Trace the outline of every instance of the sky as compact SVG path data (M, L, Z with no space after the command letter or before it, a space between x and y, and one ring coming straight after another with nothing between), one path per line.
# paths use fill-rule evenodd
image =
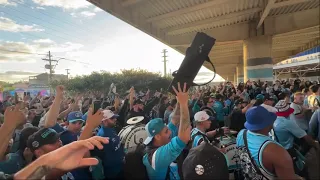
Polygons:
M27 80L29 76L47 72L44 66L48 63L41 59L46 59L49 50L53 59L59 60L54 73L61 74L66 74L66 69L70 69L70 76L74 77L78 75L87 75L94 71L101 71L118 72L122 69L129 69L136 68L145 69L150 71L163 73L162 50L167 49L168 60L167 67L168 72L177 70L185 56L143 32L91 4L85 0L0 0L0 81L12 82L22 80ZM196 78L196 82L202 82L207 81L212 78L213 73L206 68L202 67ZM220 76L216 76L215 81L219 81L223 80Z

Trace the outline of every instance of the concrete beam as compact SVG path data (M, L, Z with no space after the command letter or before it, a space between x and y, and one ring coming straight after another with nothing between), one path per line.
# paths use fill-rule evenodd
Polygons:
M216 23L223 22L227 19L230 19L248 15L258 12L262 10L261 8L252 8L254 9L250 9L233 13L228 14L203 20L198 21L185 24L172 27L164 29L169 35L173 33L174 32L183 31L192 27L196 27L205 25L210 24Z
M203 3L196 5L184 8L174 11L168 13L153 17L147 19L147 22L153 22L158 21L164 19L173 17L188 13L196 11L207 8L214 6L220 5L222 4L226 4L235 0L213 0L215 1L211 1L204 3Z
M296 4L308 2L313 0L287 0L289 1L278 2L280 3L275 3L273 6L273 8L279 8L287 6L291 6Z
M126 7L134 5L139 3L144 0L122 0L124 1L120 4L125 7Z
M309 49L311 49L320 45L320 38L316 38L300 47L296 50L295 49L294 54L297 54L301 52L305 51Z
M236 44L243 43L243 40L239 40L235 41L230 41L216 42L215 43L214 47L217 46L232 44ZM172 47L186 47L186 48L190 46L191 45L190 43L188 44L173 45L169 45Z
M275 0L269 0L266 7L265 8L262 14L256 29L260 29L259 28L262 24L264 20L268 15L271 9L272 9L275 2Z
M318 33L320 29L320 25L315 25L317 26L306 27L308 28L303 28L296 30L291 31L284 33L278 34L273 37L276 37L288 35L295 35L305 33L312 33L316 32Z
M241 23L233 25L227 26L212 29L204 32L205 33L217 39L217 41L234 41L246 39L249 37L249 27L248 23ZM196 32L186 34L173 36L168 35L167 37L170 44L178 46L181 45L190 44L196 34Z
M320 33L315 31L316 32L310 32L306 33L300 32L302 33L295 34L281 35L273 36L273 41L284 41L282 40L288 41L292 41L294 39L304 39L320 37Z
M123 7L121 4L121 1L117 0L86 0L89 2L111 14L122 20L146 33L164 43L166 42L166 36L165 32L157 28L151 23L147 22L145 17L143 16L138 12L131 10L133 9Z
M264 22L265 34L268 35L274 35L288 32L306 28L317 26L320 24L320 12L318 7L316 8L307 10L278 16L267 17Z

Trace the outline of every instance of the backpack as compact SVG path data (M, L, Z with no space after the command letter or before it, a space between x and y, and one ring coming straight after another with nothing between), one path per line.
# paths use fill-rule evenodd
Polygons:
M128 180L135 179L143 179L147 180L149 179L146 167L143 163L143 156L147 153L149 157L152 157L153 153L157 150L157 148L149 149L143 144L139 144L139 145L135 147L131 147L127 150L127 154L125 155L124 172L124 179ZM168 167L167 173L166 175L166 179L169 179L170 168Z
M250 180L268 180L268 178L263 175L259 168L256 164L255 160L253 159L251 154L248 148L247 137L247 130L245 130L243 134L243 137L245 146L243 146L237 147L236 154L235 156L238 160L239 164L239 172L238 170L239 176L238 174L239 179Z
M191 140L188 142L186 146L178 157L176 161L176 162L178 166L178 172L181 180L182 178L183 180L183 174L182 169L183 163L187 156L188 156L189 152L192 147L193 141L196 136L199 135L203 136L204 142L209 143L207 139L207 137L205 137L205 135L198 131L198 132L191 136Z

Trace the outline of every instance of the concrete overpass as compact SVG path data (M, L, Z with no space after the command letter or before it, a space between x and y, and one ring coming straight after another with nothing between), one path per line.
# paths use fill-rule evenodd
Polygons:
M216 38L217 42L209 56L216 67L217 73L226 79L237 81L245 81L249 79L253 80L258 79L272 81L272 68L273 64L277 63L291 56L320 44L320 36L319 27L320 21L319 0L88 0L88 1L166 44L184 54L197 32L204 32ZM209 63L204 65L210 69Z

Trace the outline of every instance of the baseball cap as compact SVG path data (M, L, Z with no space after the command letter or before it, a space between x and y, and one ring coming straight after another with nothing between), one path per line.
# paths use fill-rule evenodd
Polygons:
M204 179L212 179L210 180L217 179L229 179L229 173L227 164L225 156L220 152L213 146L207 143L201 143L200 145L190 150L186 158L183 163L182 169L183 177L185 180Z
M67 121L71 123L78 121L84 121L82 118L83 115L82 112L78 111L73 111L75 112L70 112L67 117Z
M258 94L256 97L257 101L259 99L264 100L265 96L261 94Z
M273 124L277 117L275 113L270 112L263 107L261 106L253 106L255 107L251 107L246 113L246 121L244 125L248 130L259 130L263 129L268 126Z
M54 130L50 128L42 128L30 136L27 141L27 147L32 151L34 151L45 145L49 144L53 144L57 142L58 139L59 141L59 134Z
M265 94L264 96L264 100L268 100L275 101L275 99L273 98L274 97L268 94Z
M102 121L108 119L112 119L117 118L120 116L116 114L115 114L110 110L104 110L103 113L103 117Z
M276 115L279 116L287 117L288 116L294 112L294 109L291 108L288 103L285 100L281 100L275 105L275 109L276 108L278 112L276 112Z
M88 117L88 112L86 112L82 117L83 120L86 121Z
M161 118L151 119L146 125L145 128L147 132L148 137L145 139L144 144L147 145L151 142L154 136L160 133L162 129L166 126Z
M214 118L209 116L206 111L201 111L197 112L194 116L195 123L196 122L201 122L209 120L214 120Z

